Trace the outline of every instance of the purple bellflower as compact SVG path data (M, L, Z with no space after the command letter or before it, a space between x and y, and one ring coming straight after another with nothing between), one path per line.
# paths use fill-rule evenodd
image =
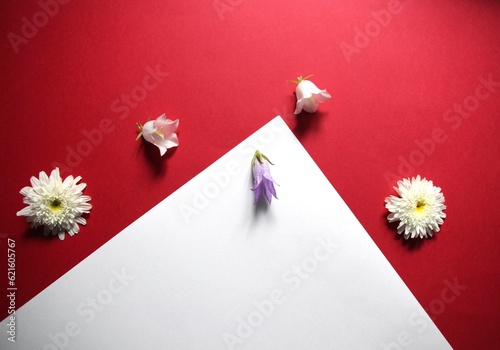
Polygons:
M275 182L271 176L271 175L268 163L274 165L267 157L259 151L257 149L252 160L252 168L254 188L253 189L255 197L254 204L256 204L260 197L262 193L270 204L273 196L277 199L276 192L274 186Z

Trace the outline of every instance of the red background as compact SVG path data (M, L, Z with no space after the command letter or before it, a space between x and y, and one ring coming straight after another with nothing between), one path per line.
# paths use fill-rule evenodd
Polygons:
M31 1L1 1L1 112L1 224L0 286L7 288L7 236L16 240L18 308L135 220L279 113L285 120L455 349L496 349L500 347L499 245L498 230L499 187L500 35L500 2L492 0L420 1L369 0L359 1L252 0L154 1L74 1L47 8L53 16L40 14L41 3ZM24 206L19 190L41 171L49 173L58 161L64 175L82 175L93 209L79 235L61 240L41 236L42 230L30 230L24 218L15 215ZM385 197L394 193L392 187L399 178L421 174L442 188L448 208L445 223L433 239L404 242L386 222ZM179 119L180 146L161 159L155 147L136 140L136 124L165 112L170 119ZM310 73L318 87L327 89L333 97L315 113L293 116L295 85L285 81ZM90 148L85 148L86 133L103 125L108 132ZM20 42L10 42L23 36L24 19L39 26ZM134 91L140 101L130 107L120 100ZM451 302L447 283L463 286ZM7 316L7 298L0 299L1 318ZM148 74L151 69L160 71L155 88ZM495 82L491 88L480 87L480 76ZM79 147L86 155L80 158L66 158ZM463 116L448 112L465 104ZM145 81L150 90L140 90Z

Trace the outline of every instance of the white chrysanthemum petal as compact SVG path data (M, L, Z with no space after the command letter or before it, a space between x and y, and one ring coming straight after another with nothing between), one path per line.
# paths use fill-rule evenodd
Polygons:
M20 192L23 196L26 196L31 190L32 192L32 188L30 187L25 187L21 189Z
M79 224L84 225L86 225L86 221L85 219L81 217L77 217L76 219L75 217L75 221Z
M27 216L31 215L32 210L31 209L30 207L26 207L24 208L18 212L17 211L17 216Z
M32 187L35 188L40 187L41 183L40 183L39 179L33 176L32 176L30 180Z
M74 187L74 191L77 192L81 192L85 189L86 185L85 183L80 183L82 184L79 184Z
M387 218L389 222L399 221L397 229L398 234L403 233L405 239L418 237L422 238L427 237L432 237L434 232L440 232L439 225L443 224L446 214L442 211L447 208L444 204L445 199L440 187L435 187L432 182L418 176L411 179L404 179L397 182L398 186L394 188L400 197L391 195L385 199L386 207L390 213Z
M71 186L73 184L74 180L73 176L69 175L71 176L66 177L62 184L64 186Z
M51 178L55 179L56 180L62 180L60 176L59 167L58 169L57 167L53 169L51 173Z
M42 171L42 172L39 173L39 178L41 183L44 184L48 183L49 182L49 178L46 173ZM52 173L51 176L52 178Z
M86 195L81 195L80 198L81 202L87 202L91 200L91 197Z
M86 186L85 183L77 184L81 180L80 176L73 178L73 176L69 176L63 181L60 176L59 169L55 168L48 177L45 172L40 172L40 178L32 177L30 180L33 187L24 187L20 192L24 197L22 202L28 205L17 213L17 216L26 216L27 222L31 223L31 227L44 226L44 235L57 235L62 241L67 233L71 235L79 233L79 228L78 224L85 225L86 221L81 215L89 212L92 206L88 203L92 198L81 193Z

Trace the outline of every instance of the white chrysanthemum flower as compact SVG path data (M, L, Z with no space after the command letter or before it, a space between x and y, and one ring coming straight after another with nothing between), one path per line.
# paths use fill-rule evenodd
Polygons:
M79 232L79 228L78 224L85 225L86 221L81 215L89 212L92 206L88 203L92 198L81 193L87 185L83 183L78 184L82 177L68 176L63 182L60 176L59 169L55 167L49 178L43 170L39 175L39 179L33 176L30 180L32 187L25 187L19 192L24 196L23 201L28 206L17 212L17 216L27 216L27 222L31 222L31 227L44 226L44 234L58 235L59 239L63 240L66 232L71 236Z
M445 198L441 192L441 188L434 186L432 181L425 180L425 178L421 179L419 174L416 178L409 179L409 178L398 181L398 187L394 187L400 197L391 195L385 199L386 207L390 213L388 217L389 222L400 221L397 230L398 234L403 233L405 239L418 237L423 238L428 236L432 238L433 232L440 232L439 225L443 224L443 220L447 215L442 211L447 208L444 204Z

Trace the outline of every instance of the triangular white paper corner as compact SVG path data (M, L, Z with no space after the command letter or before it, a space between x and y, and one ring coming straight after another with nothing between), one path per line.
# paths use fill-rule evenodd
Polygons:
M10 341L6 332L0 339L0 349L44 350L211 349L305 350L360 349L452 349L448 343L347 206L279 115L144 215L18 310L15 315L16 342ZM271 166L278 197L270 206L261 201L254 206L250 162L256 149L262 151L275 165Z

